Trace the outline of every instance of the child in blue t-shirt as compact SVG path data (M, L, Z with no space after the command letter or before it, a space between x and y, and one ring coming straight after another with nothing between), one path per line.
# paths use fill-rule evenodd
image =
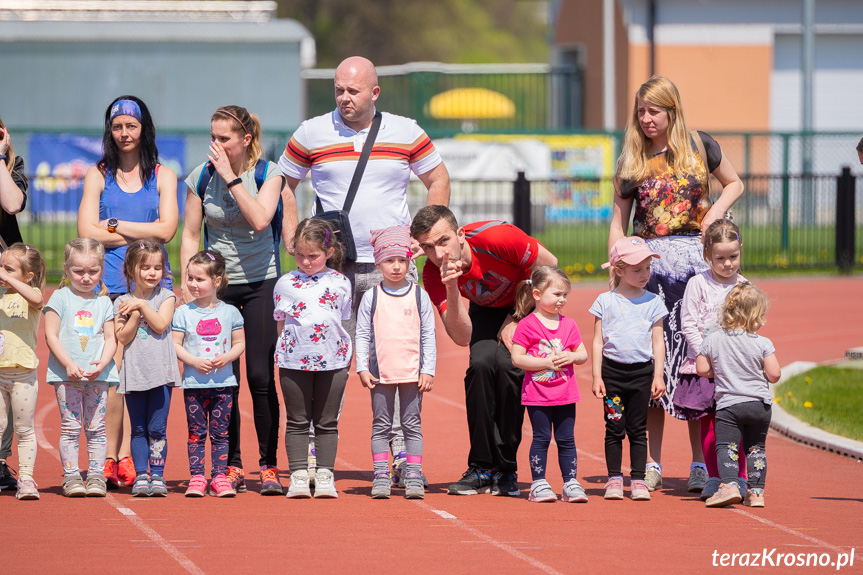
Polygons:
M102 277L104 262L104 246L92 238L77 238L66 245L61 289L55 291L44 308L46 341L50 351L46 379L54 388L61 416L60 457L64 470L63 493L66 497L105 497L106 483L102 473L105 463L107 444L105 417L109 387L118 385L118 375L113 359L117 346L114 330L114 310ZM82 428L86 436L89 461L86 486L79 470L79 438Z
M210 494L219 497L231 497L237 494L227 479L228 434L231 412L232 392L229 388L238 385L231 365L245 350L245 341L242 316L238 309L219 300L228 283L225 262L221 255L212 251L202 251L191 258L187 266L185 284L194 300L178 308L173 316L172 329L177 356L184 365L182 382L189 434L188 439L188 452L191 477L185 496L190 497L203 497L207 492L207 482L204 475L206 439L209 431L211 446L211 471Z
M649 249L642 238L626 236L615 242L610 252L610 262L603 264L603 268L612 267L611 290L600 295L588 311L595 316L593 351L593 394L603 401L606 423L605 450L608 475L604 499L623 500L622 453L622 439L627 436L630 444L631 470L631 498L636 501L650 501L650 493L644 480L647 454L647 413L649 400L661 397L666 392L663 377L664 356L663 321L668 312L659 296L644 289L649 279L652 258L660 257Z

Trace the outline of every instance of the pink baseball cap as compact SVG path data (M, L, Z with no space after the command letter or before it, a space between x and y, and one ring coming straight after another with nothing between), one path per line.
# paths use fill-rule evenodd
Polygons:
M616 241L612 247L610 253L610 261L605 263L600 266L604 269L616 265L620 260L629 265L635 265L650 257L660 258L660 256L648 248L644 240L638 237L625 237Z

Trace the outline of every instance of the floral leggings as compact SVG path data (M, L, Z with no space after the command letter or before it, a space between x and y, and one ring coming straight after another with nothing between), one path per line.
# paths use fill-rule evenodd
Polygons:
M34 425L36 401L38 393L37 373L35 369L15 368L0 368L0 436L10 423L7 416L9 407L11 404L12 424L18 441L17 445L19 465L19 476L32 476L37 452L37 444Z
M79 439L82 427L86 435L89 465L88 476L101 476L105 464L107 444L105 421L109 383L102 381L80 381L78 382L60 382L55 385L56 397L61 416L61 434L59 444L60 456L65 476L72 476L79 473Z

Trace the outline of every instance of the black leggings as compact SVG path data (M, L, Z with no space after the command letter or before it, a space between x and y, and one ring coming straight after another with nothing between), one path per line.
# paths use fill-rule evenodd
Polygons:
M606 426L605 449L608 477L621 476L622 454L622 444L624 436L628 437L630 446L631 470L631 479L644 480L647 454L647 436L646 431L648 406L650 399L654 365L652 361L633 364L624 364L603 357L601 371L606 394L603 400Z
M277 278L257 282L229 285L222 300L239 309L244 319L246 346L245 353L246 377L252 397L254 420L259 446L259 465L276 466L279 424L279 403L274 374L274 356L277 337L277 326L273 316L274 308L273 291ZM228 465L242 468L240 444L240 425L239 386L232 388L233 394L229 432ZM233 362L234 376L240 381L240 359Z

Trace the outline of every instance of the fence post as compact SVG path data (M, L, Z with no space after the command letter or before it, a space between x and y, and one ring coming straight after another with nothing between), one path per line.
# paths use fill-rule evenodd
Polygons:
M789 183L789 140L790 136L787 134L782 134L783 150L782 194L782 212L781 235L781 247L783 251L787 251L789 247L789 204L790 200Z
M836 223L836 264L843 273L850 274L855 262L855 180L851 173L850 166L843 166L841 174L837 177Z
M519 171L516 179L514 183L513 194L513 224L530 236L532 232L531 226L532 222L531 213L531 186L530 181L526 179L525 172Z

